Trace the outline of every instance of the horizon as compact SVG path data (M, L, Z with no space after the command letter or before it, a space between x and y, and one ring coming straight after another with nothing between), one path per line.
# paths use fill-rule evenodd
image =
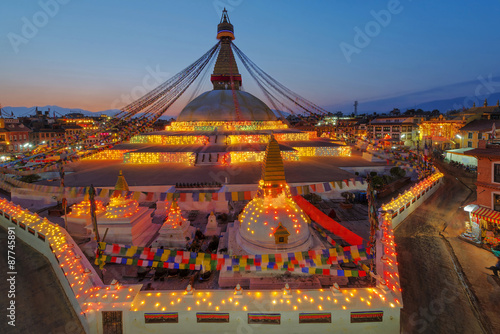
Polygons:
M240 1L195 1L196 5L174 2L147 4L136 2L123 4L113 0L104 4L47 0L33 3L18 2L1 4L0 24L4 37L0 43L0 71L5 74L0 81L0 103L4 106L42 106L49 105L99 112L121 107L169 78L193 62L215 43L216 28L224 4L235 28L236 44L259 66L290 89L334 113L339 110L349 115L352 110L346 110L356 99L360 105L359 113L363 113L363 103L408 95L407 107L428 101L466 96L471 101L500 92L499 73L493 71L499 46L492 43L496 39L495 14L500 7L499 1L487 1L486 5L471 9L465 4L448 1L433 3L402 1L388 1L344 3L317 2L311 3L277 1L272 3ZM238 63L245 90L266 101L242 65ZM190 98L189 90L164 117L175 117ZM212 89L209 80L200 83L200 91ZM489 52L483 52L486 44ZM393 108L405 108L402 104Z

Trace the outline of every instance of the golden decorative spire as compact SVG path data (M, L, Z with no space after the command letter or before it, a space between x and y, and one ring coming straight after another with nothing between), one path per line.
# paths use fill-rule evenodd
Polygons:
M488 106L487 100L485 97L484 106L484 107Z
M115 191L129 191L129 188L127 183L122 173L122 169L121 171L120 169L119 174L117 181L115 185Z
M266 150L262 171L262 179L264 182L264 187L276 187L283 186L286 182L283 162L279 145L272 134L270 141Z

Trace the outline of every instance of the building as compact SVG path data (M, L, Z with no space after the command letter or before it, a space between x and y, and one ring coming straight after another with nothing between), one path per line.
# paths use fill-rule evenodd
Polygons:
M454 141L458 141L460 148L478 148L478 144L480 140L488 140L493 139L493 137L496 137L497 131L500 127L500 120L490 119L477 119L467 124L459 129L459 133L455 136L458 138ZM493 131L496 134L493 136Z
M468 232L464 235L476 241L494 245L500 243L500 146L499 142L488 142L481 139L478 143L478 148L467 151L466 154L477 158L478 162L476 187L477 185L477 198L474 203L465 207L465 210L470 213L470 226Z
M16 153L30 151L30 133L33 131L23 124L19 123L18 119L8 119L0 118L0 151L3 152Z
M30 142L33 146L42 145L51 145L56 143L56 142L65 138L65 133L64 129L55 127L48 127L46 128L34 128L30 134Z
M420 118L416 117L409 117L404 115L402 116L387 116L377 117L369 122L366 133L368 138L378 140L388 146L392 146L394 145L399 146L416 147L419 141L419 124Z
M420 125L419 129L420 133L420 137L426 146L441 150L454 149L459 148L460 142L459 144L457 135L460 129L469 122L477 118L476 114L471 117L464 114L460 114L451 119L445 119L443 115L440 115L436 118L424 121Z

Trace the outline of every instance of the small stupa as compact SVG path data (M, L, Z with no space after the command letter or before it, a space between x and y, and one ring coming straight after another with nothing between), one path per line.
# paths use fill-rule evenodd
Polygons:
M176 201L173 201L168 212L167 216L158 232L159 234L158 238L153 243L153 247L161 246L175 248L185 248L187 241L192 239L195 231L195 228L191 226L189 221L182 216L181 211Z
M122 195L123 191L129 192L129 188L122 171L120 171L114 190L115 191L106 209L105 214L97 219L97 223L101 239L105 235L104 241L110 243L131 244L139 246L145 246L153 237L160 226L153 224L151 214L153 210L146 207L140 207L137 200Z
M240 224L237 236L240 246L250 254L262 254L280 252L306 251L310 249L311 243L311 236L309 228L309 218L295 202L292 197L287 183L285 179L285 173L279 145L273 135L267 148L262 170L262 175L257 196L248 203L239 217Z
M205 236L209 236L218 235L218 231L219 231L217 224L216 216L215 216L213 211L212 211L208 218L207 223L204 234Z
M69 233L74 237L86 237L90 236L90 231L92 227L91 217L90 210L90 202L88 199L76 204L71 207L71 212L67 214L67 228ZM104 215L105 211L105 208L102 201L96 200L96 217L100 217Z

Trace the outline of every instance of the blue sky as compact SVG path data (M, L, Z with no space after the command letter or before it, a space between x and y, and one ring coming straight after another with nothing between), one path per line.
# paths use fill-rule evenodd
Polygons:
M97 111L123 105L124 95L137 96L156 81L166 79L190 64L216 43L216 27L220 18L219 9L226 5L235 28L236 45L264 70L296 92L322 106L337 106L357 100L361 102L431 89L484 77L500 75L498 56L500 52L498 21L500 1L486 0L479 2L439 0L361 1L305 1L301 0L275 1L244 0L170 1L114 1L44 0L38 1L10 0L0 2L0 103L4 106L56 105ZM251 79L240 66L246 90L260 96ZM360 41L359 35L356 45L356 28L369 38ZM355 51L346 57L340 45ZM378 23L372 13L379 13L385 21ZM207 78L202 88L208 90L210 86ZM170 112L175 115L182 106L178 106ZM37 31L27 29L32 23Z

